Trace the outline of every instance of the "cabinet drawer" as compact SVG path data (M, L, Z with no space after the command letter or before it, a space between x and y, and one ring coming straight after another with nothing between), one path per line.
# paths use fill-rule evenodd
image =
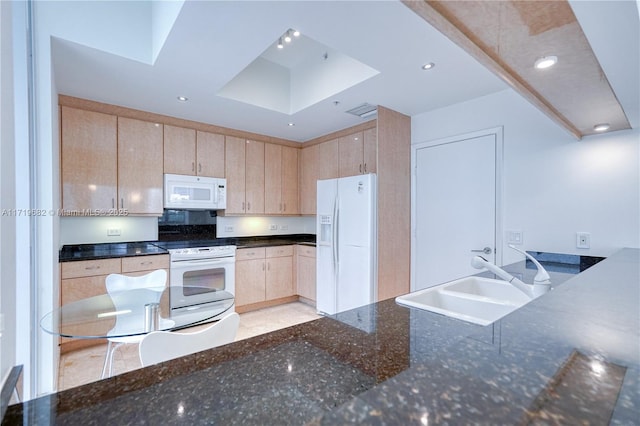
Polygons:
M293 254L293 247L292 245L288 245L286 246L281 246L267 247L266 250L266 257L269 258L277 257L292 256Z
M265 247L259 247L257 248L252 248L238 249L236 252L236 260L238 261L254 259L265 259Z
M121 266L120 257L111 259L89 260L83 261L61 262L61 278L63 279L103 275L107 275L113 273L121 273Z
M170 265L169 255L150 255L146 256L138 256L122 258L122 273L162 269L168 269Z
M298 255L315 258L316 256L316 247L304 245L298 245L297 248Z

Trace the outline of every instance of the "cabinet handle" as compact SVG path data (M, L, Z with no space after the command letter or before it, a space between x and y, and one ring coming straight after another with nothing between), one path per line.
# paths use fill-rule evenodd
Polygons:
M250 202L247 202L247 211L250 211Z
M116 199L112 198L112 208L115 209L115 200Z
M359 172L362 173L362 164L360 164L359 167Z
M364 167L364 172L367 173L367 166L365 162Z
M140 262L140 265L150 265L154 263L151 261L143 261L145 262Z
M192 162L192 172L196 171L195 170L195 162Z
M242 211L245 211L245 202L242 202Z
M279 206L279 211L280 211L284 210L282 208L282 203L280 203Z
M120 207L124 209L125 207L124 202L124 198L121 198L121 205Z
M267 270L270 270L270 263L267 263Z
M89 266L85 267L85 270L93 270L100 269L100 266L99 265L95 265L93 266Z
M262 267L262 271L265 271L265 264L263 261Z
M202 168L201 163L198 163L198 172L201 172L202 170Z
M284 206L283 211L286 212L286 203L284 203L283 206Z

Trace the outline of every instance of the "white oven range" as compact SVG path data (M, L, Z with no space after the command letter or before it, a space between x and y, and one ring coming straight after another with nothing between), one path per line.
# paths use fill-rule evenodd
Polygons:
M171 286L170 301L172 312L176 314L209 307L215 305L217 300L215 295L217 291L223 290L235 295L235 262L236 246L230 245L203 247L172 249L168 250L170 255L170 282ZM228 312L234 312L233 306Z

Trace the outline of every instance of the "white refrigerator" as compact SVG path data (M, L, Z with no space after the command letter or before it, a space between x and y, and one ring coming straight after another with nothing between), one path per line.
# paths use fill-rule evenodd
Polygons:
M377 193L375 173L335 179L317 180L316 257L316 307L318 312L331 315L375 302L377 298Z

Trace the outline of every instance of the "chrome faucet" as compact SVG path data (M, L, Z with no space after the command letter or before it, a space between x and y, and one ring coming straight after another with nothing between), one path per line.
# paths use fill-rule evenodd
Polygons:
M525 256L532 260L538 269L538 271L533 284L527 284L495 265L491 263L481 256L474 256L471 260L471 266L477 269L486 269L506 281L513 285L532 299L536 298L550 290L551 286L550 278L546 270L531 256L527 253L516 248L510 245L509 247L521 253L525 254Z

